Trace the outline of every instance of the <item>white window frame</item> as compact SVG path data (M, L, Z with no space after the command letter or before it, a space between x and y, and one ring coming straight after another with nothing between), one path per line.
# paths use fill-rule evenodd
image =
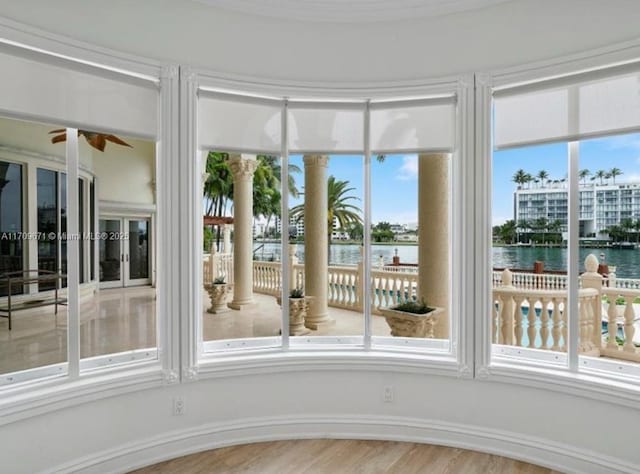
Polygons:
M96 394L105 393L105 383L109 388L109 395L124 393L146 387L179 382L180 376L177 321L180 313L172 310L166 302L177 301L176 283L180 276L171 271L171 263L176 261L171 240L167 237L171 231L175 232L169 204L175 200L177 187L174 177L179 167L177 126L178 120L178 67L103 50L53 35L34 35L30 28L0 19L0 42L25 51L31 58L39 56L48 63L62 66L73 61L80 70L86 67L94 74L112 79L119 77L126 83L130 76L154 84L158 91L159 116L156 137L156 152L158 224L158 256L163 264L158 283L158 302L156 313L158 349L123 352L80 360L79 333L79 272L88 270L78 268L80 241L68 239L68 260L69 308L67 362L6 374L0 375L0 418L9 421L32 416L45 410L75 405L81 400L95 398ZM77 156L78 150L75 129L68 129L66 161L68 214L67 233L78 233L78 176L86 177L79 167ZM47 123L51 123L51 117L31 116L25 117L3 110L4 117ZM85 186L86 202L90 202L88 181ZM96 208L98 199L98 187L96 182L95 193ZM88 269L90 260L88 254L85 263ZM52 398L51 389L59 394ZM87 220L85 228L91 226Z
M492 262L491 255L491 185L493 145L492 140L492 91L497 88L538 82L546 79L574 75L593 70L604 70L640 60L640 44L635 42L599 51L532 64L522 67L476 74L476 115L475 119L476 139L476 202L477 222L475 250L477 305L475 343L475 369L478 378L490 381L518 383L569 393L577 393L618 404L637 406L640 392L640 372L635 364L617 360L579 356L577 348L578 329L577 312L578 275L583 271L584 262L579 262L576 250L578 246L578 142L569 142L567 151L570 189L569 198L569 248L568 276L570 280L569 303L568 352L553 360L536 350L503 346L492 346L491 329L492 300L491 291Z
M182 304L191 317L182 321L182 354L184 379L193 380L227 370L244 357L247 364L265 368L273 365L272 358L288 358L293 352L301 357L332 359L337 353L364 354L370 358L381 357L420 358L422 370L473 378L473 324L464 314L471 314L473 303L461 297L470 292L473 271L468 264L472 251L471 239L466 238L474 227L471 185L473 181L473 76L451 78L418 87L399 86L392 92L399 106L410 103L405 97L414 97L417 104L430 97L441 102L441 96L457 96L455 135L455 148L451 155L451 163L449 229L454 229L449 259L452 270L449 283L451 316L450 336L446 344L408 338L378 339L387 344L372 344L370 325L370 306L365 304L362 336L314 336L290 338L286 329L281 337L235 339L203 342L201 328L202 306L200 293L192 289L202 287L201 254L201 166L197 135L197 103L199 94L238 94L240 101L281 101L284 112L282 116L282 171L286 172L288 160L286 107L290 106L301 107L357 108L365 111L365 124L368 119L368 104L374 101L393 103L388 89L368 91L370 99L353 100L353 91L337 89L313 94L308 90L300 91L294 86L272 86L256 87L249 84L240 91L237 84L221 80L204 70L183 68L181 72L181 103L187 116L182 119L183 154L193 163L182 182L185 189L182 228L188 228L182 249L183 262L190 262L191 268L182 283L185 292L191 291L191 298ZM370 151L366 126L362 152L365 173L364 194L364 222L370 223L369 175ZM283 298L288 297L288 252L284 241L282 252ZM370 245L365 236L365 281L370 272ZM288 218L288 196L283 192L283 222ZM288 328L288 307L282 305L282 326ZM257 150L224 150L230 151L253 152ZM297 94L301 99L286 99ZM311 93L315 99L307 100Z

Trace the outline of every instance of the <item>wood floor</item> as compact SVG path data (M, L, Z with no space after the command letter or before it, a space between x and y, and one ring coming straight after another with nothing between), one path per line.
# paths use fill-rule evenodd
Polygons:
M211 450L175 459L134 471L135 474L166 473L194 474L205 473L307 474L316 473L391 473L404 474L421 473L438 474L442 473L461 474L494 474L498 473L549 474L557 472L542 467L498 456L455 448L404 442L348 440L328 440L322 439L269 442L235 446Z

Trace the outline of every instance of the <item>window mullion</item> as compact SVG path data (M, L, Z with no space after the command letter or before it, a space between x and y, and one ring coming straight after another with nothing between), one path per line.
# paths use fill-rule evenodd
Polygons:
M281 286L282 332L282 347L285 351L290 348L289 327L289 283L290 276L289 239L288 181L289 165L288 132L288 101L285 100L281 110L281 174L280 178L281 188L281 230L280 234L281 242Z
M566 321L568 321L568 342L567 346L570 371L578 371L578 365L579 323L578 304L579 276L579 210L578 206L579 192L578 170L579 164L579 143L574 141L568 143L568 177L569 181L568 198L568 273L568 308Z
M68 340L68 352L69 376L74 378L79 376L80 351L79 316L79 243L76 237L78 233L78 163L79 157L77 129L68 128L66 144L67 178L67 221L66 234L73 237L67 239L67 290L68 304L67 308L68 330L67 334ZM63 235L58 235L58 242L60 247ZM61 282L57 280L56 285Z
M371 302L369 289L371 284L371 250L370 246L371 212L371 162L370 119L370 101L366 102L364 114L364 135L363 182L364 217L363 221L363 250L362 254L363 264L362 269L363 281L359 283L362 287L362 305L364 316L364 346L366 351L371 348Z

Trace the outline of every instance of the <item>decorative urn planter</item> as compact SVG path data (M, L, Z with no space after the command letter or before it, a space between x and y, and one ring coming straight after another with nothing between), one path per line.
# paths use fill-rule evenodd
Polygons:
M397 337L409 337L434 338L434 326L437 321L444 313L444 308L438 307L425 307L430 311L423 313L412 312L399 309L404 305L400 305L396 307L386 308L379 308L391 330L391 335Z
M223 279L216 279L213 283L204 285L210 297L211 307L207 309L207 312L215 314L226 312L230 310L227 305L228 294L231 294L232 288L233 285L225 283Z
M291 297L289 299L289 334L292 336L297 336L309 334L311 332L305 327L304 323L309 304L305 296L297 298Z
M296 288L291 290L289 298L289 336L300 336L309 334L311 331L305 327L304 323L307 311L309 307L309 301L310 297L305 297L303 291L300 289ZM277 296L277 302L280 306L282 304L281 297Z

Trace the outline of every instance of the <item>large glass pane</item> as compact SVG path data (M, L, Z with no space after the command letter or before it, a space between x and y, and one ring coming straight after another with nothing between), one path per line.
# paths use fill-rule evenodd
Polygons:
M38 269L53 272L59 271L59 225L60 221L58 172L49 169L37 168L37 214L38 232L43 238L38 240ZM56 283L52 281L48 282L39 282L39 287L40 291L55 288Z
M282 281L280 211L282 187L280 183L281 161L279 157L271 155L250 155L211 151L202 155L206 179L203 186L203 262L202 317L203 337L204 341L278 336L281 331L280 296ZM297 177L295 171L290 174L290 190L295 194Z
M22 165L15 163L0 161L0 230L1 234L0 243L0 274L22 270L23 266L23 239L18 238L23 230L23 206ZM23 293L23 286L19 285L11 289L13 295ZM0 296L6 296L9 288L2 286L0 290Z
M89 234L92 239L89 244L90 266L90 279L94 282L96 279L95 256L95 245L93 241L96 237L95 214L96 214L95 187L95 179L90 180L89 216Z
M451 333L450 243L453 237L449 227L450 181L451 155L439 153L423 154L389 154L372 159L371 169L372 217L371 242L372 274L370 290L374 343L394 345L420 341L420 345L434 349L446 350Z
M155 158L156 147L154 142L129 136L87 131L80 140L80 160L86 160L99 186L92 182L89 187L90 229L94 222L92 209L96 200L100 211L97 234L98 244L97 274L100 291L82 298L80 312L80 330L81 368L86 368L156 357L156 318L154 276L155 265L151 258L156 241L150 227L152 210L156 205L155 181L156 177Z
M568 324L567 299L567 279L568 257L567 243L569 211L568 206L567 143L548 144L493 152L492 212L493 236L492 260L493 266L493 298L491 329L494 356L510 356L548 363L566 364Z
M129 253L129 278L132 280L145 279L149 278L149 220L129 220L129 233L128 237Z
M637 371L640 358L640 253L640 168L638 161L640 134L636 133L596 139L584 140L579 143L579 171L580 259L581 287L579 295L579 311L580 325L579 342L580 368L614 369L620 375L631 372L630 364L619 363L623 361L632 363ZM602 360L616 361L615 365L601 365Z
M64 304L64 291L56 291L61 285L58 247L59 243L60 204L61 200L58 174L65 170L66 151L65 146L66 130L59 126L0 118L0 262L0 373L42 368L43 372L24 373L24 377L63 373L67 369L60 363L67 362L67 308ZM20 380L22 375L13 375L0 381ZM7 298L10 287L12 296Z
M362 279L363 192L363 157L355 155L308 155L291 155L289 163L304 171L304 186L299 197L290 200L290 215L289 230L290 242L294 242L297 263L293 268L292 287L302 290L307 300L307 307L304 319L304 335L319 336L362 336L364 332L363 308L364 300Z
M99 250L100 278L100 282L118 282L118 286L122 286L122 272L121 265L124 261L124 257L122 252L121 225L121 220L117 219L100 219L99 223L100 231Z
M84 201L84 180L81 178L78 179L78 200L79 204L78 227L80 235L85 237L87 234L87 230L85 227L85 216L84 214L86 205ZM80 277L79 281L81 284L85 282L85 276L86 272L85 265L85 239L81 239L79 245L79 259Z

